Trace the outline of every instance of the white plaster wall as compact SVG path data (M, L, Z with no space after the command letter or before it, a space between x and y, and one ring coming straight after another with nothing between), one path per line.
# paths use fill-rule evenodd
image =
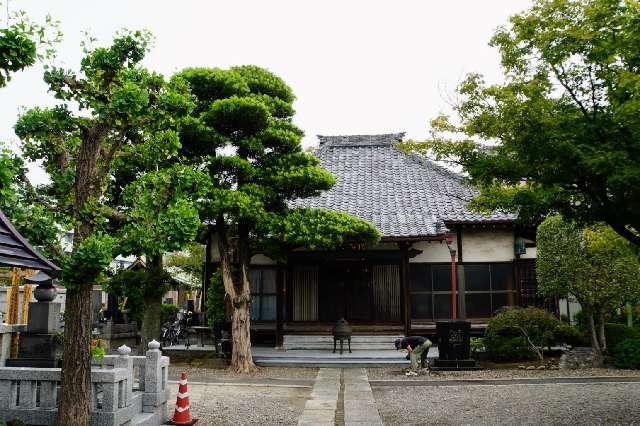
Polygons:
M493 229L489 230L462 230L462 258L463 262L489 262L510 261L514 259L514 236L512 230Z
M521 255L520 254L520 258L525 259L533 259L537 258L537 247L527 247L526 249L526 253Z
M421 241L413 244L412 247L423 252L408 261L411 263L422 262L450 262L451 260L449 250L445 242L435 241ZM455 238L451 246L457 250L457 243Z

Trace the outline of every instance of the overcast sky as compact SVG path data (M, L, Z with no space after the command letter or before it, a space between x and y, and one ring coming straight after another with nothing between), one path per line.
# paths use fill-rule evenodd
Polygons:
M204 1L122 0L96 1L82 0L11 0L10 8L27 10L31 18L42 20L47 12L61 21L65 39L58 47L57 64L76 70L81 56L80 44L82 31L87 30L106 45L119 28L148 29L156 36L155 46L145 61L145 65L168 76L188 66L226 67L242 64L255 64L269 69L283 78L292 88L297 97L295 122L306 132L305 145L316 144L316 134L364 134L406 131L409 138L420 138L426 135L428 120L449 109L448 103L456 86L467 72L481 72L490 81L501 81L498 52L487 44L495 28L507 22L508 17L528 7L531 0L407 0L403 1L307 0ZM0 90L0 139L17 146L13 128L20 108L55 103L46 93L40 65L14 76L8 87ZM32 177L41 180L36 172Z

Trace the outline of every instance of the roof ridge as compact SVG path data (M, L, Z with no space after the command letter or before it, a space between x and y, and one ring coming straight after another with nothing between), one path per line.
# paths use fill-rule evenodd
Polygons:
M400 132L396 133L370 134L346 135L317 135L319 142L319 147L331 146L332 147L348 147L371 146L391 146L400 143L406 134L405 132Z

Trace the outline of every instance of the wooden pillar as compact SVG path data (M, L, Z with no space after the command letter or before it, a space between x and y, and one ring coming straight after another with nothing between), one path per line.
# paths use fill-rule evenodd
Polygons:
M401 297L401 315L403 323L405 335L409 335L410 331L411 319L410 299L409 292L408 274L409 260L408 251L409 247L409 243L403 242L399 242L398 246L401 252L400 269Z
M284 266L279 264L277 269L276 286L276 343L275 341L276 347L281 347L283 343L283 311L285 300L285 285L284 287L285 271Z

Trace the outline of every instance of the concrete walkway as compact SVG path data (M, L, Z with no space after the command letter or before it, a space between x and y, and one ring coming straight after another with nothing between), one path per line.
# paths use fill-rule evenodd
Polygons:
M360 424L365 425L381 425L383 424L379 414L373 394L369 383L367 374L365 369L343 369L344 393L344 420L345 426Z
M366 370L362 368L343 369L327 368L320 368L311 395L310 399L306 401L305 408L299 420L298 425L334 425L343 421L345 426L354 425L383 425L370 387ZM341 416L336 419L336 411L340 411Z
M335 412L337 408L337 403L341 387L340 381L341 373L341 369L321 368L318 373L315 383L313 387L310 399L306 401L305 408L299 420L298 425L335 425Z

